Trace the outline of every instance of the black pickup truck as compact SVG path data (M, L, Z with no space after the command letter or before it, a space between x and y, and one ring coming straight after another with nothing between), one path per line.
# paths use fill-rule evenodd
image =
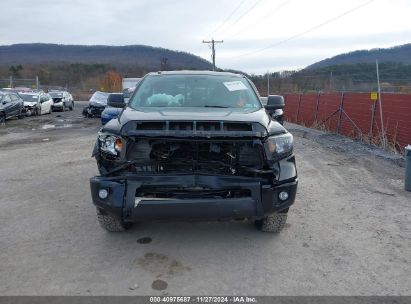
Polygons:
M200 71L167 71L147 74L138 85L128 104L117 118L110 121L100 130L93 153L101 175L90 178L92 200L96 207L99 224L108 231L121 231L130 227L133 222L165 220L205 220L246 219L253 220L261 231L280 232L285 225L289 208L294 203L297 187L297 173L293 148L293 136L270 115L285 105L281 96L268 96L267 105L262 106L258 92L252 83L245 76L231 73ZM124 107L123 102L113 103L109 106Z

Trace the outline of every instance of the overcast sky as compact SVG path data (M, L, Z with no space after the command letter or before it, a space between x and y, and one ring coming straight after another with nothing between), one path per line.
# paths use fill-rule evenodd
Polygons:
M311 31L308 31L365 3L370 0L172 0L39 0L31 2L24 0L0 0L3 15L0 19L0 44L40 42L66 44L94 44L117 45L143 44L190 52L210 60L210 49L201 40L213 38L225 42L216 46L217 52L216 64L220 67L242 70L249 73L264 73L268 70L273 71L302 68L315 62L345 52L361 49L388 47L411 42L411 0L375 0L337 19Z

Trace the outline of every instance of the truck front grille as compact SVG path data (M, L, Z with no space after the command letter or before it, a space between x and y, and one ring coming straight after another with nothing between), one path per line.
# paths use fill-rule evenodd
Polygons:
M146 121L148 122L142 121L136 123L136 130L155 131L162 130L167 131L171 130L178 131L252 131L253 129L252 123L246 122L241 122L207 121Z
M135 163L134 170L138 172L179 173L196 173L238 175L250 175L257 170L263 170L265 162L263 145L257 140L231 141L205 140L173 140L137 139L129 144L126 159Z

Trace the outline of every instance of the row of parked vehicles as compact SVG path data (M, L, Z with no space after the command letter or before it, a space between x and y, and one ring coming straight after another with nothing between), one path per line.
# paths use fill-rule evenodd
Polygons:
M0 123L4 123L8 119L16 117L20 119L26 116L36 116L46 114L50 114L54 111L74 110L74 100L72 96L69 92L61 90L51 90L47 92L40 90L34 90L26 88L6 88L4 89L0 89Z

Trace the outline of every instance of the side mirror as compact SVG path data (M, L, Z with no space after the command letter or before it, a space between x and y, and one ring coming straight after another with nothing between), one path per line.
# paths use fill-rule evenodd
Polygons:
M110 94L108 98L108 100L107 105L113 107L118 108L122 108L125 106L125 102L124 99L123 94Z
M265 108L270 114L270 115L274 114L275 111L281 109L281 111L284 107L285 106L284 97L280 95L269 95L267 101L267 105L266 103Z
M272 118L279 122L282 126L284 123L284 113L282 109L278 109L274 111L272 115Z
M263 106L265 107L267 105L268 97L260 97L260 100Z

